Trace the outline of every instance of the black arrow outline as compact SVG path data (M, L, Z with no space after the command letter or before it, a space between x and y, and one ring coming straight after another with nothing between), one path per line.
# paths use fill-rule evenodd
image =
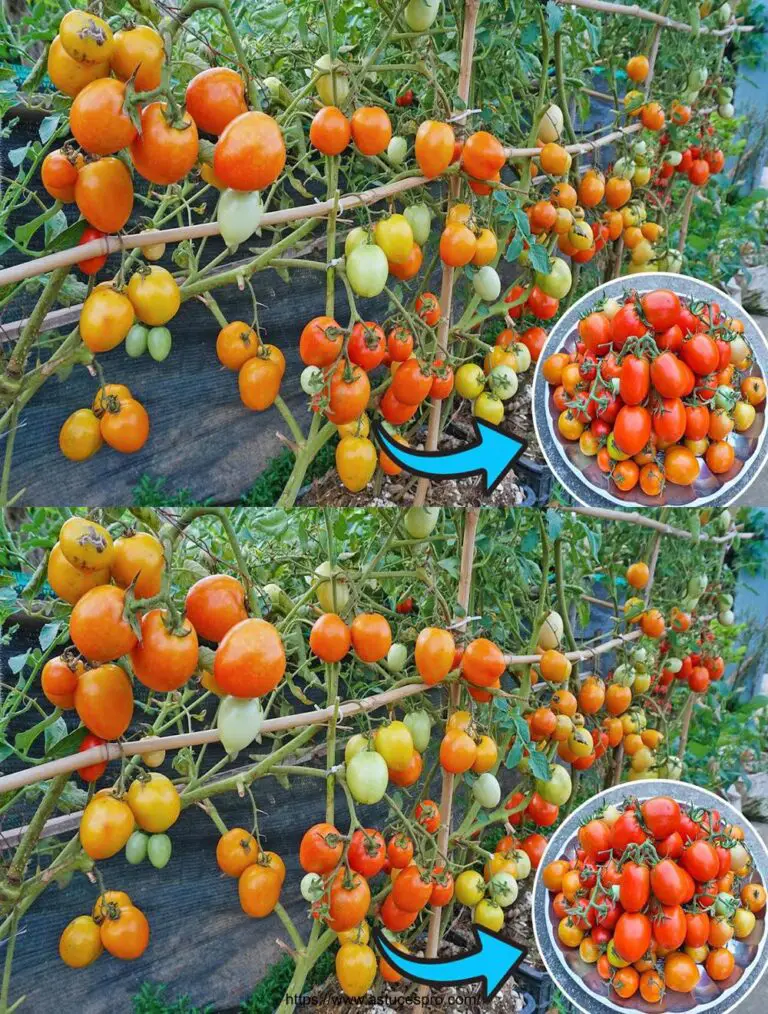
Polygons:
M446 458L464 451L472 450L482 445L483 439L480 427L482 426L494 431L505 438L517 441L521 445L499 475L489 487L487 482L488 476L487 469L483 466L436 475L426 468L416 468L406 463L382 441L381 433L386 433L380 420L375 420L373 426L373 434L381 450L397 464L410 473L435 481L467 477L481 474L482 490L485 495L492 493L503 480L527 448L528 443L516 434L506 432L498 426L472 417L475 434L475 440L459 449L450 451L435 451L407 448L408 453L426 461L441 458Z

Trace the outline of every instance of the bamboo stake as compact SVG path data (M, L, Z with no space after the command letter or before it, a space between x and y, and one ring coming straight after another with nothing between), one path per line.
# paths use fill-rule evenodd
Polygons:
M464 105L464 110L468 110L477 20L480 0L466 0L457 94ZM447 355L453 297L455 269L443 264L442 271L440 302L441 315L439 323L436 342L438 357L445 360ZM425 450L435 451L439 443L442 400L433 398L430 405ZM419 477L413 503L419 506L424 504L430 484L428 479ZM459 194L460 181L457 175L450 180L450 201L455 201ZM466 121L466 111L454 117L458 123Z
M664 534L695 541L707 541L715 543L721 543L733 538L752 539L758 533L748 532L732 531L722 536L713 536L702 532L697 535L636 513L603 508L580 507L575 505L550 504L551 509L607 520L625 522L653 529Z
M649 21L669 29L690 33L694 33L694 28L690 25L650 11L636 5L627 5L599 0L554 0L562 6L574 6L602 13L623 15ZM756 26L734 23L723 29L716 29L701 25L697 31L701 34L716 36L728 35L734 32L752 32Z
M468 615L475 548L475 540L480 511L476 508L466 511L457 602L464 615ZM451 827L452 810L454 791L454 774L443 770L440 806L441 823L438 831L437 852L439 856L447 856ZM442 907L433 907L431 909L425 953L426 957L433 958L437 956L440 938ZM454 683L450 691L449 714L457 709L460 698L460 684ZM477 15L476 4L480 0L467 0L467 22L472 18L472 31L474 36L474 23ZM475 7L474 13L469 9Z

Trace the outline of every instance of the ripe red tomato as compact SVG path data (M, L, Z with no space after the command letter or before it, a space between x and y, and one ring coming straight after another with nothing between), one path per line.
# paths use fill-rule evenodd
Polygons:
M624 405L618 412L614 426L614 438L618 447L627 455L633 456L643 450L650 438L651 430L651 417L648 410L638 405Z
M643 314L650 325L657 331L664 331L677 323L681 308L681 302L676 293L667 289L659 289L643 295L640 301Z
M382 870L387 860L387 851L384 839L378 830L370 828L357 828L353 834L349 845L347 858L351 868L366 878L371 878Z
M611 330L614 347L620 349L629 337L637 337L647 334L648 326L642 321L634 301L629 301L622 306L611 321Z
M352 328L347 348L347 353L351 362L359 366L367 372L374 369L382 363L387 349L386 339L382 328L373 321L357 321Z

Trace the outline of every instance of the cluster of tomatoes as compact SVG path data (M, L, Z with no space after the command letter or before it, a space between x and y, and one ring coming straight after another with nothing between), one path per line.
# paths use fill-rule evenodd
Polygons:
M718 303L703 304L684 299L669 289L659 289L640 294L631 291L622 300L606 298L580 320L575 351L554 353L542 366L543 376L553 388L552 398L559 433L567 441L577 441L584 456L596 456L598 467L609 476L618 489L628 492L638 485L647 496L659 496L667 482L688 487L699 477L702 458L713 475L726 475L736 460L731 433L748 431L755 419L757 406L765 401L766 387L763 378L751 374L752 356L741 321L723 316Z
M229 830L220 837L216 849L216 861L223 874L238 879L238 891L241 907L246 914L255 918L261 918L270 914L278 902L286 874L286 867L281 857L273 851L262 849L253 834L242 828L237 827Z
M170 840L165 833L177 820L181 809L181 800L173 783L164 774L145 772L134 779L123 796L108 789L101 790L91 799L82 814L79 831L81 846L91 860L109 859L125 847L129 862L141 862L149 847L153 864L162 869L170 857ZM91 915L78 916L64 928L59 943L59 953L64 963L74 968L87 967L106 949L113 956L130 961L142 956L149 942L149 925L145 915L123 891L107 891L98 898Z
M73 605L70 621L71 649L47 662L42 673L42 690L56 707L74 708L89 733L81 749L123 736L130 726L134 709L132 681L118 662L122 655L129 656L134 677L148 689L161 693L180 689L199 669L199 638L217 645L211 672L202 671L203 686L221 698L216 726L225 747L231 754L248 745L258 734L261 717L259 698L275 689L286 670L285 650L277 628L261 618L249 617L245 605L245 591L240 581L226 574L211 575L196 582L187 593L184 612L180 616L164 605L143 609L141 601L162 596L165 559L162 543L149 532L128 532L114 540L106 528L79 516L66 520L48 560L48 581L57 595ZM107 765L101 764L80 771L87 780L99 779Z
M125 384L111 383L98 388L91 407L77 409L69 415L59 430L59 446L62 453L68 460L79 461L90 459L105 444L122 453L132 453L141 449L149 438L150 420L145 406L133 396L129 387Z
M134 905L126 891L108 890L98 896L90 915L86 914L75 917L62 931L59 941L59 954L63 962L71 968L83 968L93 963L105 950L114 957L125 960L132 960L141 956L149 944L150 930L148 921L143 911Z
M665 795L644 800L628 799L622 806L608 805L580 827L574 852L548 864L542 871L543 884L552 894L550 913L563 948L578 948L582 961L595 965L598 973L623 1000L638 994L648 1003L660 1003L666 991L689 993L695 989L705 973L713 982L732 982L736 967L732 941L749 938L756 926L756 915L766 907L766 890L756 879L741 827L725 825L717 811L700 810Z

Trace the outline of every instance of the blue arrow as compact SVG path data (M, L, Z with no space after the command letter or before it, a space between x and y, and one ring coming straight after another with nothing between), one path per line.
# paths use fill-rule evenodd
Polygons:
M459 451L431 451L411 449L393 441L378 419L374 424L374 434L379 444L393 461L410 472L431 479L443 479L464 477L482 472L484 493L491 493L504 477L527 445L518 438L505 433L497 427L477 419L473 419L476 437L474 442Z
M477 926L473 926L476 943L476 948L459 958L421 958L405 954L392 946L378 927L374 929L373 937L376 946L393 968L413 981L440 987L478 981L482 982L484 1002L490 1001L502 987L525 955L527 951L497 935Z

